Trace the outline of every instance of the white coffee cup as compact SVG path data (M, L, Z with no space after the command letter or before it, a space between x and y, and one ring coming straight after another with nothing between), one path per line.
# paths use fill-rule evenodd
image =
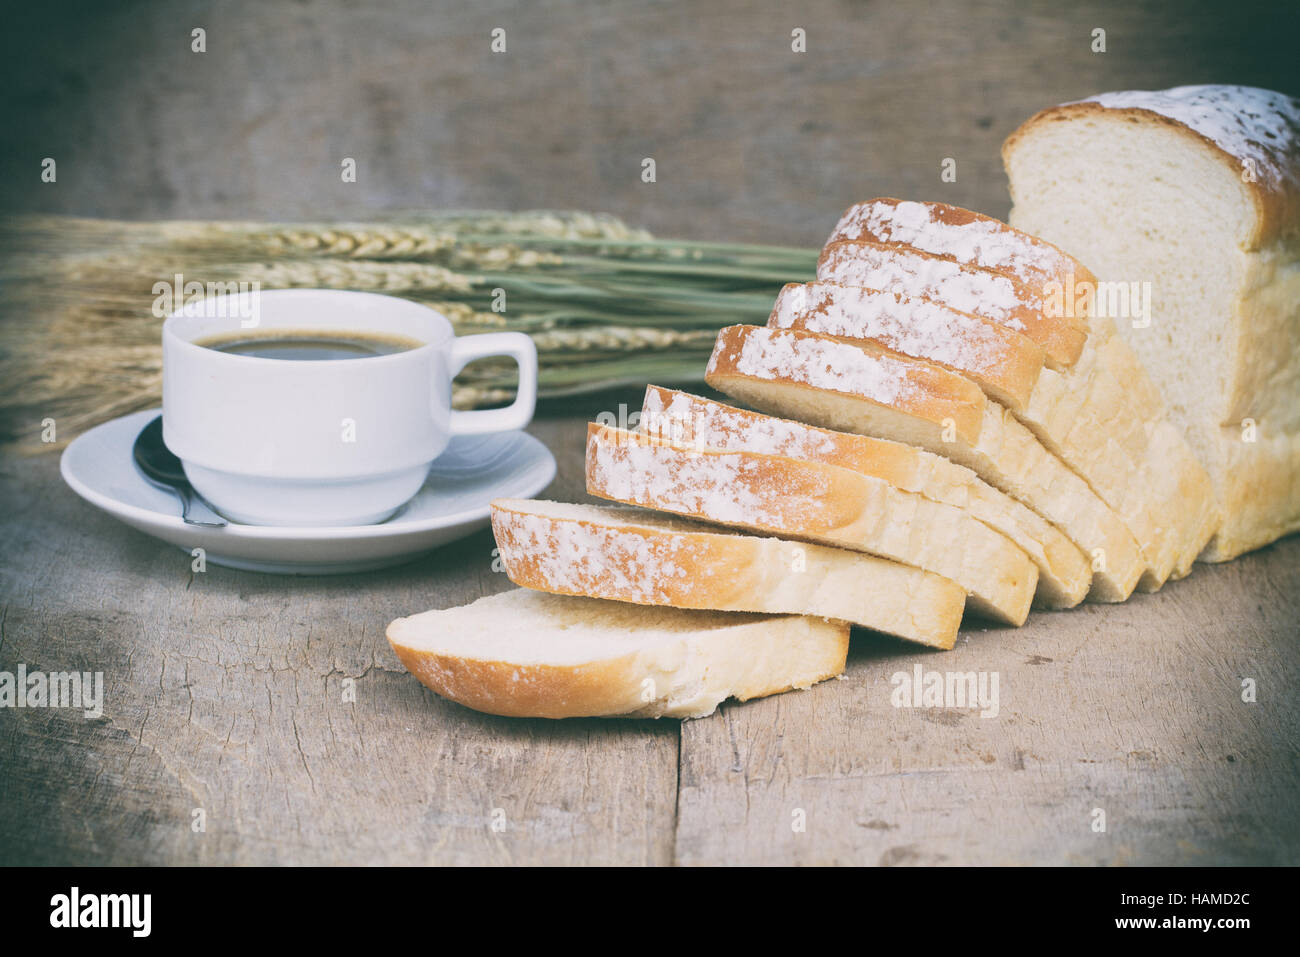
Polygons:
M454 436L523 429L531 420L536 399L537 359L532 339L520 333L502 332L456 338L448 319L427 306L389 296L336 290L277 290L234 294L193 301L169 316L163 324L163 433L165 445L180 459L192 486L220 512L238 523L265 525L362 525L386 520L421 488L431 464ZM242 332L251 337L273 337L278 329L397 336L424 344L388 355L309 361L239 355L195 343ZM459 412L450 408L452 378L470 361L497 355L513 357L519 368L518 395L508 408Z

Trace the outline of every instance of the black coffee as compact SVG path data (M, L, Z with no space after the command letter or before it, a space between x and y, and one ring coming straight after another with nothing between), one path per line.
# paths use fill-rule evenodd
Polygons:
M388 355L420 347L424 343L401 336L350 332L277 330L274 334L251 335L247 333L229 334L196 340L195 344L230 354L262 358L307 361L354 359Z

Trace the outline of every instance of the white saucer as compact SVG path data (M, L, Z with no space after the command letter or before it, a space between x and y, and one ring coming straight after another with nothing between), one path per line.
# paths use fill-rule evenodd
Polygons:
M61 457L61 474L68 485L85 500L127 524L187 551L202 546L210 563L248 570L288 574L331 574L363 571L398 564L436 547L465 536L489 524L489 501L499 497L532 497L544 489L555 476L557 463L543 443L522 432L454 437L446 451L435 461L424 486L402 510L384 523L369 526L317 527L256 526L231 524L223 528L202 528L185 524L180 518L178 497L145 481L133 462L132 447L139 432L159 411L136 412L96 427L72 441Z

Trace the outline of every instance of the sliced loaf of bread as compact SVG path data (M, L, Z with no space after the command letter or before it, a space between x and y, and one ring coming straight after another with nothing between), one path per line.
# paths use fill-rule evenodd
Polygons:
M947 577L966 590L972 611L1018 627L1028 615L1037 581L1037 568L1017 545L964 511L897 488L884 481L848 469L781 456L741 452L721 452L670 443L656 437L592 423L589 428L586 464L587 492L598 497L731 526L862 551Z
M814 684L843 673L849 641L848 624L816 617L755 615L655 607L516 589L457 608L431 611L395 620L387 628L387 639L403 665L436 694L475 710L504 716L550 718L600 716L693 718L709 715L728 697L747 700Z
M845 549L731 533L638 509L503 498L492 503L492 527L506 572L515 584L548 592L681 608L821 616L840 620L940 649L953 648L965 602L965 590L946 578L908 566Z

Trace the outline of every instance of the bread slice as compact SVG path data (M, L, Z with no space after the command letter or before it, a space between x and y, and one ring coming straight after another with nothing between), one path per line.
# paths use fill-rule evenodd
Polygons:
M842 216L827 241L864 240L885 244L898 244L964 265L1002 273L1030 287L1041 287L1054 283L1061 287L1077 281L1086 282L1095 279L1079 262L1054 245L1034 235L1010 228L1002 221L963 208L936 202L905 201L891 198L877 198L852 205ZM1085 316L1063 316L1087 332Z
M1208 479L1186 447L1166 441L1158 457L1151 440L1164 418L1164 406L1139 364L1114 333L1112 319L1092 315L1100 287L1085 266L1051 244L987 217L944 204L872 200L849 209L831 236L860 234L872 237L867 250L883 245L906 257L931 256L965 267L993 272L1015 282L1024 302L1037 302L1048 314L1069 317L1088 335L1076 361L1067 368L1044 370L1024 403L1006 403L1004 394L971 370L964 370L992 397L1006 404L1046 447L1079 474L1125 521L1142 549L1147 565L1141 587L1157 589L1176 567L1201 550L1208 536L1200 534L1213 510Z
M1018 627L1028 615L1037 581L1037 569L1021 548L963 511L893 487L881 480L838 467L777 456L740 452L720 452L673 444L651 436L592 423L589 427L586 466L587 492L598 497L736 527L867 552L949 578L967 591L972 611Z
M944 577L849 550L723 532L714 527L673 519L638 509L503 498L492 503L492 528L507 574L516 584L553 593L603 598L642 604L713 610L810 615L838 619L943 650L953 648L965 602L964 589Z
M1050 453L1008 410L982 395L971 404L980 421L974 430L910 406L886 390L870 388L877 356L861 344L797 331L733 325L721 331L706 373L706 381L713 387L762 410L829 428L886 438L923 448L973 469L984 480L1027 505L1057 527L1092 558L1093 584L1089 597L1101 601L1122 601L1130 595L1145 567L1137 542L1122 521L1076 474Z
M924 299L911 299L895 292L820 282L787 285L779 293L767 324L772 327L798 329L835 336L869 340L897 353L934 362L948 369L968 375L991 396L1016 411L1025 407L1045 361L1044 350L1025 336L1000 324Z
M849 640L849 626L842 622L802 616L767 616L654 607L516 589L457 608L430 611L391 622L386 637L403 665L436 694L478 711L514 717L554 718L600 716L693 718L709 715L729 696L743 701L813 684L843 672Z
M647 389L639 423L641 431L679 443L722 451L745 451L784 456L847 468L880 479L896 487L966 511L1022 548L1039 569L1035 607L1061 609L1075 606L1087 595L1092 575L1089 559L1059 530L1023 504L984 482L974 472L939 455L896 442L824 429L737 408L697 396L651 385Z
M1003 155L1013 196L1012 224L1071 250L1105 282L1150 284L1150 325L1120 322L1117 329L1164 395L1169 417L1209 475L1220 521L1204 559L1226 560L1300 528L1300 353L1295 344L1300 321L1300 100L1247 86L1193 86L1169 90L1110 93L1043 111L1024 123L1004 144Z
M928 299L959 311L985 317L1027 337L1042 346L1049 366L1058 369L1070 367L1078 358L1087 334L1075 316L1049 316L1036 292L1017 279L903 247L861 240L832 242L824 248L818 263L817 279L846 285L893 291L912 299Z

